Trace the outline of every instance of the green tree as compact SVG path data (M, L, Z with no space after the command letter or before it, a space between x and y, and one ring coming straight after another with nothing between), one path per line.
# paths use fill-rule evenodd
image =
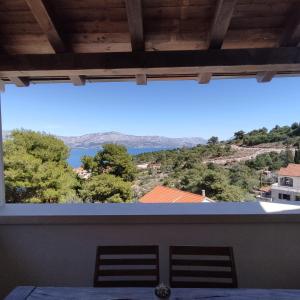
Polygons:
M116 203L125 202L130 202L133 196L130 182L126 182L121 178L113 175L107 174L97 175L93 176L89 179L83 182L81 192L80 190L80 195L84 201L89 202Z
M94 164L92 164L93 168L93 173L97 174L101 174L105 173L114 175L120 177L126 181L133 181L135 177L137 171L131 155L128 154L127 150L124 146L113 144L107 144L103 146L103 151L98 152L94 158Z
M207 142L208 145L215 145L219 143L219 138L215 136L212 136Z
M82 157L81 160L83 168L88 171L91 172L97 167L97 163L95 161L93 156L90 156L86 155Z
M242 140L244 138L245 132L242 130L235 132L234 135L234 139L237 140Z
M296 150L295 153L294 161L296 164L300 164L300 150Z
M65 146L63 142L53 136L36 132L23 130L17 130L12 132L10 139L4 142L4 154L6 198L8 202L55 203L67 202L76 199L75 187L78 183L75 175L72 170L68 165L66 161L69 154L69 149Z

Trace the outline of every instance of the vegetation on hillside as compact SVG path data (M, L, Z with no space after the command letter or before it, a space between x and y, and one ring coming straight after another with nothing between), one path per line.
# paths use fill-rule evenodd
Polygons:
M290 126L281 126L277 125L270 130L264 127L260 129L253 130L247 133L242 130L235 132L233 141L238 144L248 146L252 146L261 144L265 143L282 142L286 144L295 144L299 145L300 139L300 123L295 122Z
M7 202L55 203L62 202L77 198L75 190L77 185L76 176L66 161L69 154L69 149L63 142L50 135L43 134L31 131L16 130L12 132L11 139L4 142L4 155L6 198Z
M132 201L133 194L131 186L137 171L132 157L128 154L127 150L124 146L113 144L107 144L103 146L103 150L98 152L94 157L88 156L84 156L82 159L83 167L92 174L90 179L86 180L82 180L81 190L78 192L84 201L95 202L108 202L115 203Z
M124 146L108 144L94 156L82 156L82 167L91 174L88 179L83 179L77 176L68 164L69 149L62 141L51 135L31 131L21 130L13 131L10 138L4 142L5 184L7 202L26 203L57 203L76 202L111 203L130 202L134 199L138 199L156 185L161 184L200 194L205 190L207 196L213 200L232 201L251 200L256 196L254 192L264 184L272 182L273 178L265 176L265 171L275 171L291 162L300 163L300 150L292 151L291 145L299 149L300 133L300 126L297 122L290 126L276 127L269 131L264 128L246 133L242 131L236 132L233 140L228 142L220 142L218 138L214 136L209 139L207 145L199 145L195 147L145 153L132 157ZM233 145L248 146L279 141L285 144L286 149L280 153L272 152L261 154L250 160L238 162L231 158L236 156L237 149L246 149ZM147 163L150 167L145 170L137 171L136 164ZM226 159L231 162L224 165L215 164L218 158Z
M136 170L132 158L127 152L126 148L122 146L112 145L105 145L103 151L97 153L95 157L83 157L84 166L92 172L92 176L87 180L83 180L78 177L67 163L67 159L69 155L69 148L60 140L53 136L31 131L17 130L12 132L11 138L4 143L5 185L7 202L22 203L49 203L84 202L127 202L132 200L132 182L135 178Z
M146 162L160 165L160 173L164 174L161 178L160 183L170 187L174 187L186 191L201 194L204 189L207 196L213 200L231 201L250 200L254 198L254 191L260 188L263 182L266 182L262 175L262 171L268 170L273 171L294 161L294 156L291 150L287 150L280 153L273 152L259 155L254 159L243 162L237 162L229 165L221 166L204 162L208 159L232 155L233 151L229 144L222 144L213 142L208 145L200 145L196 147L188 149L180 149L140 154L135 158L138 163ZM145 182L151 176L153 171L149 170L147 174L144 170L139 173Z

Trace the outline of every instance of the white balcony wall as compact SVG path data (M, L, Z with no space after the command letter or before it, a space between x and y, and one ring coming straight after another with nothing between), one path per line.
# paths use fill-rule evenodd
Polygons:
M200 204L196 206L192 205L159 206L138 205L135 213L135 206L131 206L127 213L113 214L100 206L89 216L86 210L76 213L71 206L65 206L69 213L57 213L59 209L49 210L38 216L33 208L23 214L11 215L12 211L2 213L0 217L0 299L17 285L62 286L92 286L93 278L96 246L101 245L110 245L151 244L160 246L161 281L168 282L168 245L230 246L234 248L239 287L248 288L300 288L299 276L300 272L300 216L298 207L285 205L285 212L275 211L266 212L260 204L251 204L251 210L247 204L232 204L225 206L214 204Z

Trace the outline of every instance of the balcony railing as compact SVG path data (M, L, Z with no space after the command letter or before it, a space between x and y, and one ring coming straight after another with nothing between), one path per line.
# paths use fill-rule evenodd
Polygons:
M268 203L253 202L253 203L175 204L166 205L156 204L58 205L6 205L0 208L0 263L2 272L0 278L0 299L17 285L60 286L92 286L96 249L97 245L159 245L161 281L168 283L168 250L170 245L231 246L234 250L239 287L246 288L300 288L298 276L300 272L300 241L299 237L300 217L300 206Z

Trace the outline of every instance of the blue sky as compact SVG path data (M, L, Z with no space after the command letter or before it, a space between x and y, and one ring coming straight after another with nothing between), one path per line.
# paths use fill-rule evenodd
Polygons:
M75 87L71 84L39 85L32 85L26 88L20 88L10 85L6 87L6 91L2 96L2 107L3 129L8 130L16 128L22 128L48 132L60 135L79 135L88 133L108 131L117 131L129 134L142 135L161 135L173 137L191 137L196 136L208 138L214 134L222 139L230 138L235 131L242 129L246 131L264 126L270 128L277 124L282 125L290 124L295 121L300 121L300 78L280 78L266 84L259 84L253 79L227 80L215 80L207 85L200 85L193 81L149 82L147 86L137 86L134 82L124 83L95 83L80 87Z

